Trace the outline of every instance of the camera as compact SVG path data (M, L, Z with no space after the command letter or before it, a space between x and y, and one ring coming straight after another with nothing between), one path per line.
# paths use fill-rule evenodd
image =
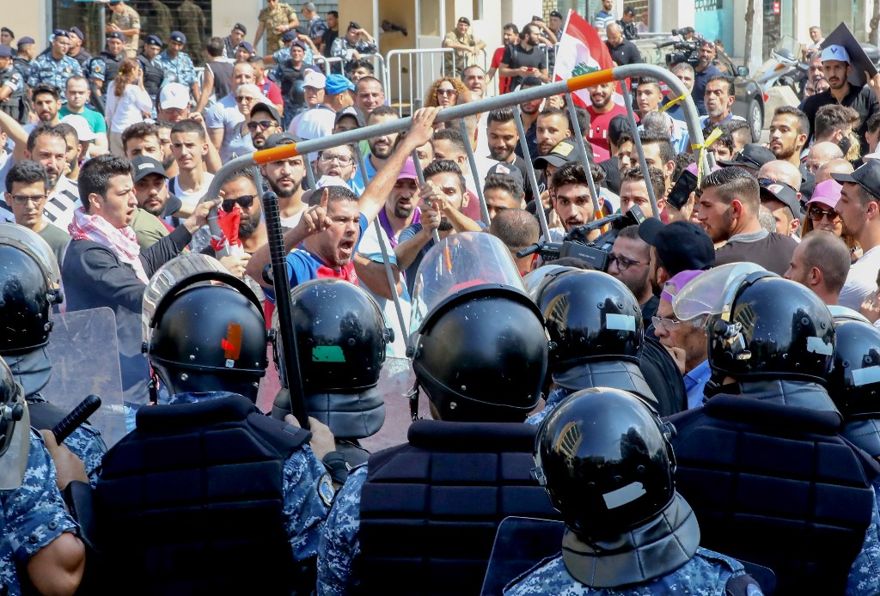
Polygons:
M638 206L634 206L625 214L614 214L575 228L569 231L562 242L540 242L518 252L517 257L525 257L538 252L545 263L564 257L573 257L581 259L588 263L595 269L603 272L607 270L608 258L615 240L622 229L631 225L638 225L646 218ZM612 228L595 240L591 241L586 240L591 232L601 228L610 223Z
M674 50L665 56L667 67L671 67L682 62L686 62L692 66L696 66L699 62L700 58L699 54L701 43L698 39L693 41L678 41L671 44Z

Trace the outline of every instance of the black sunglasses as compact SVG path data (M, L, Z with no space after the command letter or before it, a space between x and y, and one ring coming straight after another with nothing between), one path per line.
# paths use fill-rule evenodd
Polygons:
M255 197L256 196L250 195L243 196L231 199L223 199L221 207L226 213L232 212L236 203L243 209L248 209L253 205Z

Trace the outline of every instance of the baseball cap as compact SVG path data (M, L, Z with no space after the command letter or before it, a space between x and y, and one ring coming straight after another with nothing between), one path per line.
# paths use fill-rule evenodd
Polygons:
M12 48L7 45L0 45L0 58L12 58L14 55Z
M727 160L717 161L720 166L738 166L753 169L758 169L766 163L775 160L776 156L767 148L755 143L749 143L744 146L742 151L732 160Z
M173 82L163 86L159 94L159 109L185 109L189 104L189 91L186 86L180 83Z
M254 49L253 45L249 42L245 41L243 41L239 43L238 48L242 48L243 49L247 52L252 54L254 53Z
M293 29L286 30L281 36L281 40L286 43L292 41L297 38L297 31Z
M133 182L137 183L149 174L157 174L167 179L165 170L160 162L151 156L141 155L132 159Z
M875 198L880 198L880 161L876 160L869 160L851 173L835 173L831 175L832 179L842 184L846 182L858 184L868 192L868 194Z
M331 74L326 77L325 86L326 93L329 95L335 95L340 94L346 91L353 91L355 88L351 81L341 74Z
M145 37L144 41L144 45L151 45L161 47L165 46L160 37L154 34L150 34Z
M303 77L303 87L311 87L319 89L325 89L326 79L325 75L314 70L308 70Z
M292 134L284 132L285 133L277 133L268 137L264 146L264 149L269 149L288 144L293 144L297 142L297 138L292 135Z
M302 196L302 202L307 205L317 204L322 193L322 189L332 187L342 187L350 190L349 186L341 177L324 175L318 180L317 180L315 189L312 189L304 192ZM314 203L311 202L314 197Z
M840 197L842 187L840 183L833 179L829 179L817 184L814 189L812 196L807 204L819 203L827 206L832 209L835 209Z
M179 31L173 31L170 35L170 40L178 43L187 44L187 39L185 34Z
M671 303L680 291L691 281L705 272L704 270L683 270L675 275L666 282L661 292L661 299Z
M547 155L538 157L533 160L534 169L543 169L550 165L560 167L569 161L575 158L575 147L573 143L567 140L562 140Z
M21 48L26 45L32 44L36 43L35 42L34 38L27 36L20 38L17 43L17 48Z
M280 114L275 106L265 102L257 102L251 109L251 114L258 112L268 112L275 121L280 124L282 120Z
M241 23L236 23L232 28L232 30L236 30L241 31L244 35L245 33L246 35L247 31L246 26Z
M87 120L81 115L77 114L69 114L61 118L60 122L66 123L73 127L76 132L77 136L79 142L88 142L92 141L97 137L89 125Z
M667 271L673 275L685 270L698 270L707 269L715 265L715 251L713 242L701 226L689 221L675 221L665 226L659 219L652 217L644 220L639 226L638 232L640 237L647 243L655 247L659 258Z
M418 177L416 168L412 157L407 157L407 158L397 177L398 180L407 179L412 179L418 181Z
M801 209L796 190L787 184L766 179L760 179L760 197L762 201L767 200L775 200L784 204L790 211L795 218L801 217Z
M75 26L69 29L69 32L73 34L81 40L84 40L85 38L84 34L83 34L82 30Z
M850 63L850 59L849 54L845 47L841 45L832 44L822 50L820 57L821 62L830 61L837 61Z
M557 10L554 10L550 12L548 16L550 17L554 17L562 19L563 15Z
M123 41L125 40L124 36L121 32L115 31L110 33L106 34L106 39L117 39Z
M524 186L524 182L522 173L517 166L511 164L499 162L492 166L487 172L487 176L492 175L503 176L511 179L519 184L522 189Z
M364 118L362 114L355 106L350 106L345 108L337 113L335 118L334 125L339 123L340 120L345 117L354 117L359 127L363 127L365 125Z

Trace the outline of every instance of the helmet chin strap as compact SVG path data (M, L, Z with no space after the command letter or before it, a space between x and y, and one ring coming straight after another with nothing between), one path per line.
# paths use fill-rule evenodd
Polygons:
M409 402L411 418L413 422L420 420L420 417L418 413L419 397L419 385L417 379L410 390L405 394Z

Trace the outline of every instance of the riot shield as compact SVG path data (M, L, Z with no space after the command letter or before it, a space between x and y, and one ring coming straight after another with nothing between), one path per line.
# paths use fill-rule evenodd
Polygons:
M749 274L765 271L760 265L747 262L738 262L718 266L708 271L684 286L678 293L672 303L673 311L679 320L688 321L700 316L711 315L724 315L729 313L741 283Z
M370 452L374 452L407 442L407 432L412 421L408 396L414 385L415 377L408 359L388 357L383 364L378 386L385 405L385 421L380 431L370 437L360 440L361 445ZM419 415L423 418L430 418L429 401L422 398L419 402Z
M511 581L527 571L544 559L560 553L565 529L564 523L560 521L521 517L506 517L501 523L498 528L480 596L494 596L501 595L505 586Z
M52 373L49 383L40 393L53 404L68 413L89 394L99 395L103 404L88 421L101 432L108 449L126 434L125 415L123 408L123 395L115 315L109 306L81 311L52 314L53 327L47 350L52 366Z

